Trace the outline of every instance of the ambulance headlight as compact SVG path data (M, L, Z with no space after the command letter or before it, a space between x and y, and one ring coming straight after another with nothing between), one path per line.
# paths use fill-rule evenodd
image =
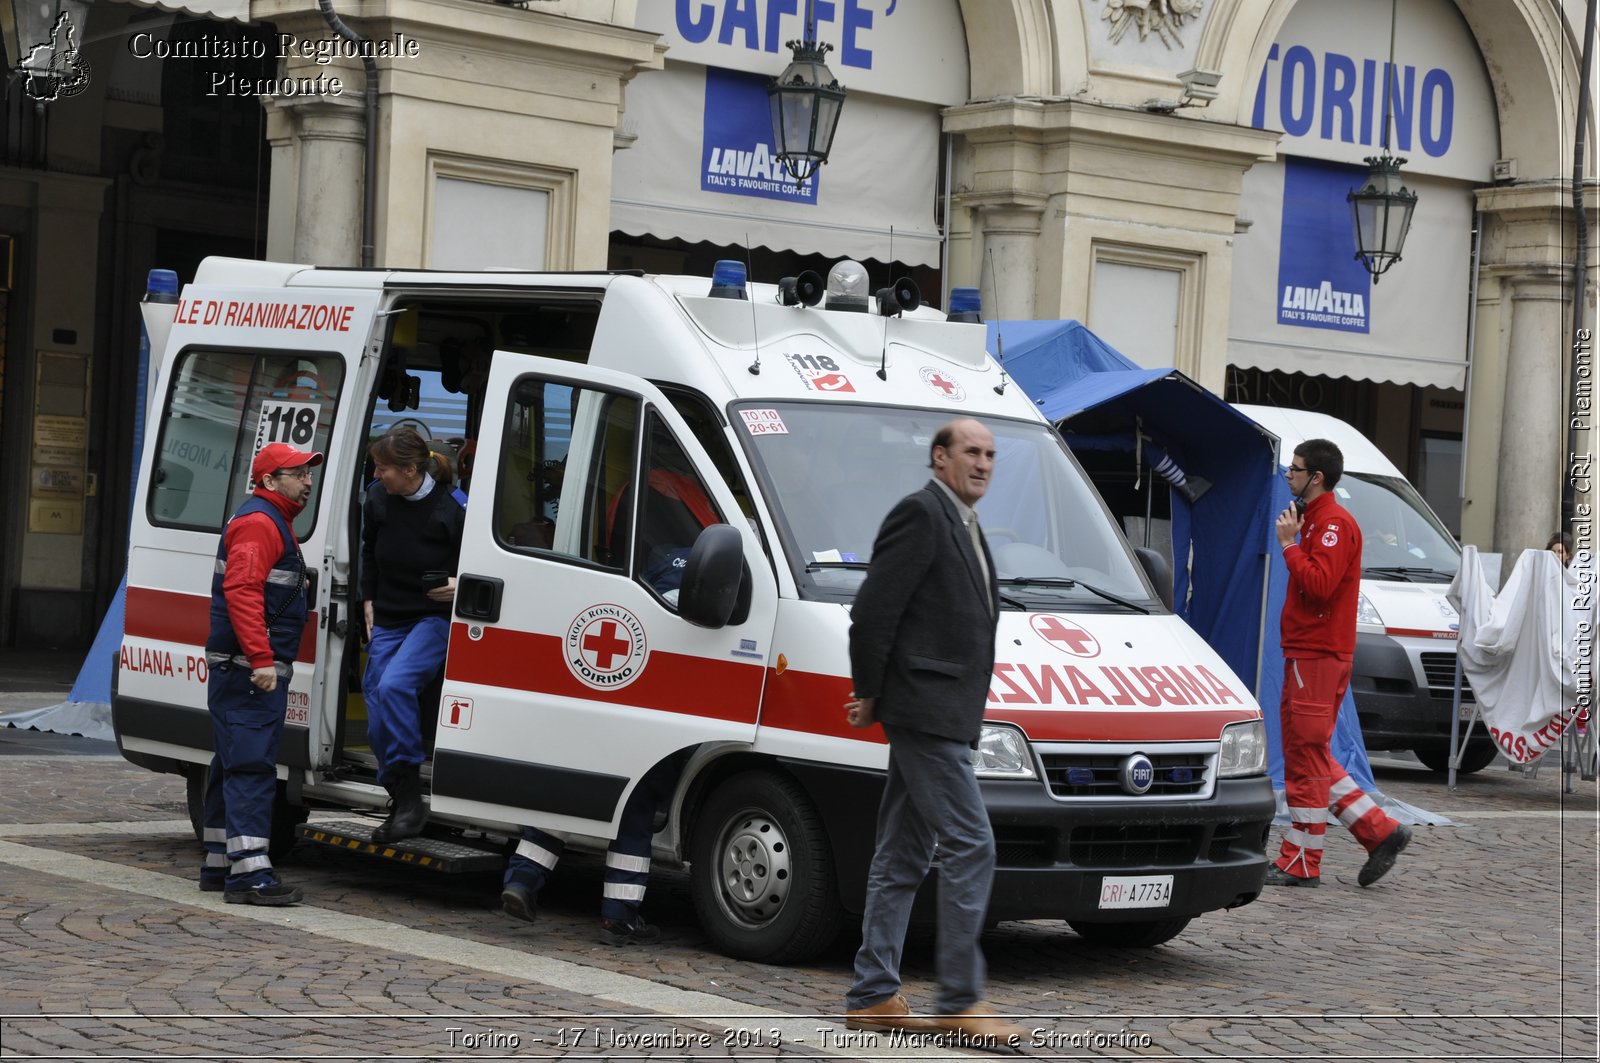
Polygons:
M1032 779L1037 777L1030 746L1023 734L1014 727L987 724L982 728L977 746L972 753L972 762L977 776L986 778Z
M1267 741L1264 723L1259 719L1229 725L1222 731L1218 763L1218 778L1232 778L1265 774L1267 762Z
M1360 593L1358 597L1356 621L1358 625L1366 625L1382 627L1384 623L1380 615L1365 593Z

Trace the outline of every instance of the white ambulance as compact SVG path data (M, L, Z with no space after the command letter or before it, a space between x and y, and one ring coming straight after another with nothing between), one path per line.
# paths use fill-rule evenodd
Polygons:
M369 438L401 419L462 444L473 460L455 610L426 771L434 828L511 836L525 823L569 832L603 848L635 783L665 757L687 762L655 844L658 865L687 865L697 910L713 943L733 955L778 962L814 956L861 907L887 750L881 730L847 727L849 609L884 514L927 479L931 435L957 415L981 418L998 440L997 471L979 508L1005 598L985 729L974 755L1000 851L990 920L1061 918L1092 941L1149 946L1172 938L1196 915L1253 901L1264 884L1264 845L1274 809L1260 711L1245 684L1161 601L1159 562L1134 555L1061 440L985 350L985 328L921 307L907 285L868 294L859 264L836 266L823 304L819 278L755 285L725 262L714 277L353 270L210 258L183 292L161 350L154 430L145 448L129 563L126 629L113 703L118 742L129 761L188 777L194 798L211 754L204 657L210 575L220 527L244 497L252 452L275 439L327 454L297 528L316 578L281 745L280 844L313 807L379 812L383 804L359 695L358 510Z
M1340 504L1350 512L1363 534L1362 576L1351 687L1366 747L1375 750L1412 750L1423 764L1437 772L1448 769L1460 618L1445 594L1460 565L1461 546L1399 469L1366 437L1348 423L1323 413L1264 406L1237 404L1236 408L1280 439L1279 465L1288 465L1295 447L1308 438L1326 438L1338 445L1345 460L1344 476L1334 490ZM1484 729L1478 726L1469 741L1458 770L1470 774L1493 763L1498 750ZM1464 677L1459 729L1464 732L1474 710L1474 696Z

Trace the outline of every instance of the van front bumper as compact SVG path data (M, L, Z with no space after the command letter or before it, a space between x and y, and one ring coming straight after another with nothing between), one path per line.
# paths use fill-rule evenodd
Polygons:
M1277 805L1268 777L1219 780L1211 798L1188 800L1131 799L1064 803L1050 797L1039 783L985 780L980 784L997 838L997 870L989 911L990 920L1053 918L1107 922L1179 918L1249 903L1260 894L1269 864L1265 849ZM1099 906L1106 877L1147 877L1172 875L1171 900L1160 908L1104 909Z

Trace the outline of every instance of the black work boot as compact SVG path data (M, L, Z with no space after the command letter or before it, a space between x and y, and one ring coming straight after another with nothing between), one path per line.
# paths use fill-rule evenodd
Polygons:
M422 798L420 772L417 765L402 765L395 768L389 788L393 798L393 808L388 818L371 835L373 842L388 843L415 836L421 833L428 820L428 809Z

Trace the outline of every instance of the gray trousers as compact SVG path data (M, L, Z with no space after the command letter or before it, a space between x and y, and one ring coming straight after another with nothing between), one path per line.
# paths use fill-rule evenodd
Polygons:
M942 1015L965 1011L981 999L987 971L979 942L994 876L996 844L970 759L969 745L915 730L885 725L890 751L887 779L878 818L876 849L869 871L861 947L855 958L854 982L846 997L847 1009L855 1010L879 1003L899 991L901 958L914 897L929 869L937 843L939 859L937 906L936 974L941 988L935 1010Z

